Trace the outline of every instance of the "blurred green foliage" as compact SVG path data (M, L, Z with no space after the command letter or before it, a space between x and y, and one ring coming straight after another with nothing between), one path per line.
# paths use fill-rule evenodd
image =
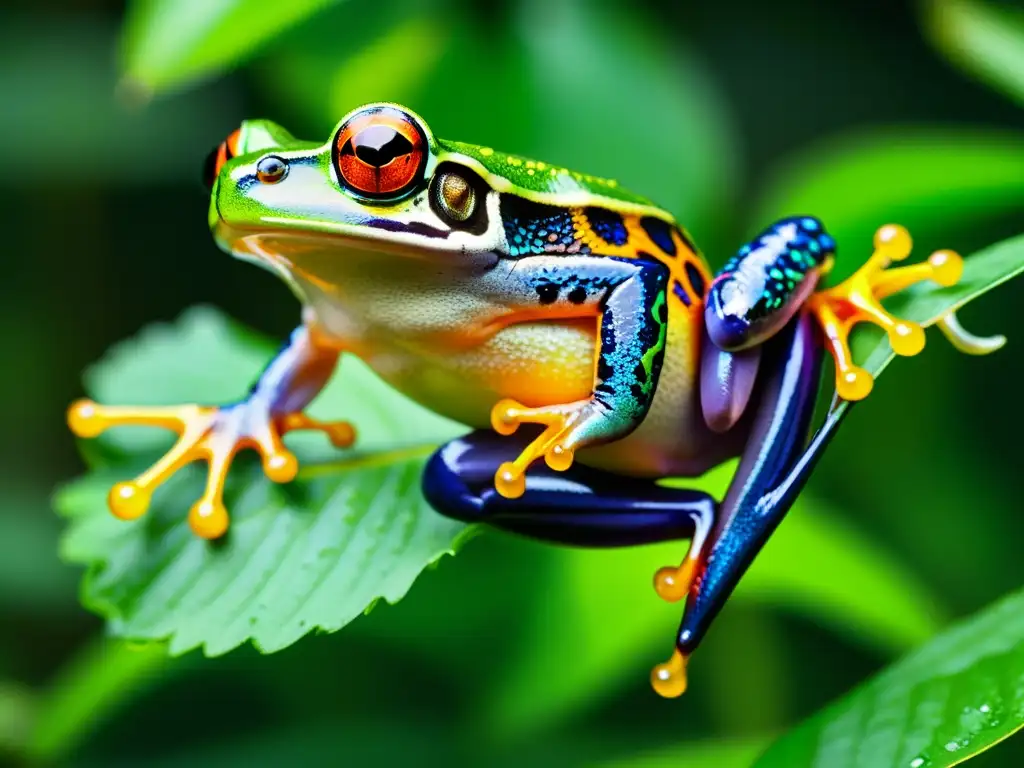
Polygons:
M798 210L821 215L840 239L839 277L866 256L875 227L892 219L910 226L919 255L944 246L968 253L1018 233L1024 138L1019 128L1024 36L1018 17L989 2L736 2L678 6L665 0L338 1L50 0L0 11L0 183L8 265L0 308L9 372L0 389L9 404L0 541L0 749L22 762L77 765L347 763L374 765L749 765L770 741L957 617L975 612L1021 584L1019 357L1019 285L1012 282L964 309L963 321L973 332L1009 334L1008 348L988 358L963 358L932 332L924 355L892 365L867 404L857 407L819 467L803 502L778 532L694 659L690 692L669 703L650 694L645 675L679 616L654 602L640 577L672 553L656 547L618 553L571 552L488 533L422 576L398 606L380 606L335 635L312 637L267 658L246 646L212 661L193 653L168 661L162 652L106 643L100 622L79 608L71 569L56 560L59 519L46 511L49 491L82 468L60 416L81 388L80 372L112 343L198 302L211 302L260 331L283 339L299 310L276 279L224 257L209 240L198 170L207 151L245 117L269 116L307 138L323 138L342 113L366 100L395 99L421 112L438 135L480 143L613 177L671 209L692 231L715 266L768 218ZM1024 760L1018 738L978 758L978 765L1018 765ZM822 720L812 720L790 738L816 733Z

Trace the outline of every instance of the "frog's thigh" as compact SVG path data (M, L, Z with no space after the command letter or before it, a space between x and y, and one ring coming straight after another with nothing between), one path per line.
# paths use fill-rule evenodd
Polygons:
M424 471L423 486L425 496L435 510L447 516L473 523L484 522L508 531L544 541L577 546L600 547L627 546L691 538L696 531L710 528L717 502L709 495L696 491L665 488L650 481L620 476L579 465L558 473L543 466L535 468L527 478L525 494L512 500L495 492L493 481L495 467L517 456L531 436L502 437L488 430L480 430L446 444L432 456Z

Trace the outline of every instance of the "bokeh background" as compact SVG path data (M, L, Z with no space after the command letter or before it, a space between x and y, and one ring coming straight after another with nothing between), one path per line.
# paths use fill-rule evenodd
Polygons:
M601 561L499 535L482 536L423 576L399 605L379 607L339 634L311 637L269 658L247 647L218 659L138 660L127 665L102 641L103 625L76 600L81 571L57 557L61 523L49 506L51 492L83 469L63 411L82 390L80 373L113 343L197 303L211 303L258 330L283 338L298 320L298 306L273 277L219 253L208 234L200 170L204 155L245 117L271 117L304 138L324 139L340 116L365 100L398 100L419 111L438 135L484 144L614 178L676 212L717 267L745 238L779 214L806 212L821 215L840 240L840 277L867 255L873 229L891 219L910 226L920 256L942 246L967 253L1021 231L1024 167L1022 95L957 63L931 4L877 0L675 3L668 0L394 0L296 3L323 8L246 50L237 32L275 3L182 1L157 41L140 32L165 3L104 0L39 0L0 8L0 214L2 218L0 503L0 754L22 763L35 712L72 688L48 742L52 762L79 765L335 763L361 765L746 765L764 739L803 719L952 621L988 604L1022 582L1020 285L1009 284L967 307L961 318L976 333L1007 332L1011 344L993 357L964 358L932 332L924 355L892 365L870 399L852 414L809 485L817 518L850 558L872 557L885 565L899 595L867 594L880 619L866 628L813 591L791 600L786 576L766 578L727 607L694 662L689 694L669 704L650 694L646 670L664 655L675 613L566 674L593 638L644 623L651 608L647 583L582 611L570 605ZM191 63L200 77L174 82L146 79L191 31L189 21L217 4L239 9ZM773 573L801 572L826 585L844 572L794 544L765 549ZM977 765L1024 765L1019 738L979 758ZM219 41L242 52L218 62ZM610 556L625 580L646 581Z

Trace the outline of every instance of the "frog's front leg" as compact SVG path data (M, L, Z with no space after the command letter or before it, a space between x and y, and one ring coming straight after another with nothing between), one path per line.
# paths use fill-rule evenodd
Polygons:
M198 536L212 540L226 533L229 519L222 498L224 484L235 453L242 448L253 447L261 454L264 471L271 480L284 483L293 480L299 467L296 458L283 444L281 437L290 431L312 429L325 432L334 445L345 448L354 440L354 429L346 422L322 423L301 412L313 400L333 374L340 350L325 341L310 324L295 329L288 343L263 372L245 400L221 407L195 405L151 407L100 405L84 399L73 404L68 411L68 424L79 437L94 437L112 427L124 425L162 426L179 434L177 442L161 459L134 480L120 483L111 488L108 500L113 515L126 520L138 518L147 511L153 491L182 467L198 459L208 461L209 469L204 493L189 512L189 525Z
M576 450L621 438L637 428L649 410L663 360L667 328L666 288L669 270L656 261L592 256L588 257L525 258L515 267L520 278L533 282L542 301L549 297L552 304L564 293L569 302L600 316L595 384L591 397L576 402L531 408L511 400L500 401L491 412L493 430L504 436L513 434L524 423L540 424L545 428L514 460L501 463L494 477L495 488L506 498L518 498L526 489L525 471L542 456L550 468L562 472L572 465Z

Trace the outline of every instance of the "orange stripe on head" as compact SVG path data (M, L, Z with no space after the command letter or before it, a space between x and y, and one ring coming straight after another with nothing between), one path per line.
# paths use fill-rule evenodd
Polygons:
M241 129L236 129L207 156L203 171L203 180L208 189L211 189L225 163L237 155Z
M227 159L231 159L239 154L238 146L241 135L241 128L238 128L229 135L225 142L227 153Z

